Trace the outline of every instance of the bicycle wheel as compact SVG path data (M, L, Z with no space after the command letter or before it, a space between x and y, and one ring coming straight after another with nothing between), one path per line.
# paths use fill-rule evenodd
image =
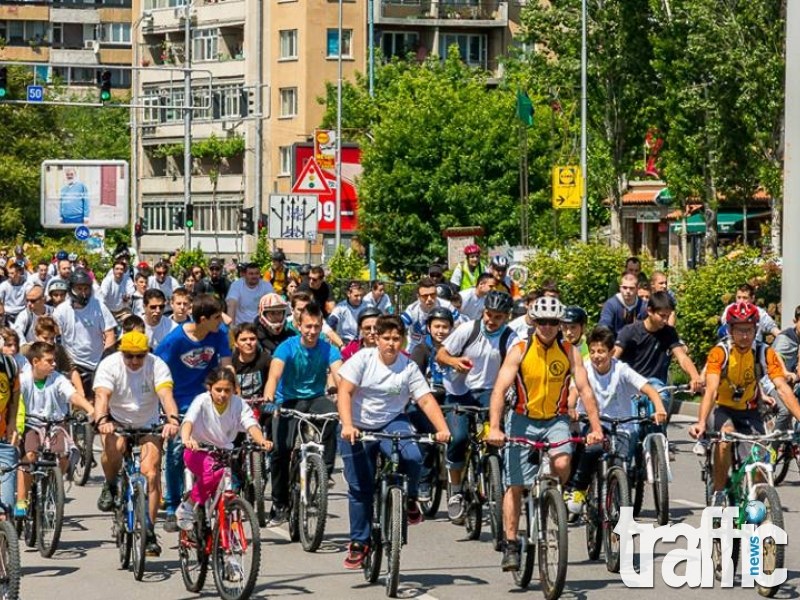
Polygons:
M263 454L258 451L251 451L249 454L249 463L251 482L252 505L255 511L258 521L259 527L265 527L267 523L267 514L265 498L265 494L266 482L264 476L264 461Z
M17 600L19 596L20 582L20 554L19 541L16 530L11 521L4 519L0 522L0 597L4 600Z
M178 551L182 577L185 587L190 592L197 593L201 591L204 585L207 574L208 564L208 555L206 551L206 534L204 508L201 504L195 510L195 523L193 529L189 531L180 530Z
M665 444L665 438L660 436L656 436L652 438L651 458L652 462L654 479L653 484L653 494L658 525L666 525L669 520L669 486L667 458L667 454Z
M362 564L363 573L366 581L371 584L376 582L380 573L383 551L382 529L380 516L382 507L382 502L380 482L377 480L373 503L373 516L371 532L371 540L368 552Z
M532 540L534 536L531 526L531 517L527 500L524 496L522 499L522 509L519 523L525 527L520 534L518 540L520 552L520 569L511 573L515 583L520 589L526 589L530 583L532 577L536 546Z
M502 543L504 538L502 514L503 506L503 495L502 472L500 464L500 458L495 454L489 454L485 460L484 475L486 483L485 487L487 508L489 515L489 520L495 552L502 550Z
M419 502L421 511L425 517L431 518L435 517L438 512L441 502L444 486L444 482L442 478L442 459L441 452L438 445L429 450L432 456L432 462L429 480L427 482L431 487L431 496L430 500Z
M73 440L78 451L79 455L78 460L73 469L72 475L72 479L75 484L79 486L84 486L89 480L93 463L93 449L94 431L92 425L88 423L77 423L73 425Z
M602 544L603 530L601 513L599 504L600 500L600 479L599 474L596 470L593 475L589 486L586 495L584 510L586 541L587 552L589 560L598 560Z
M307 459L307 471L305 479L306 493L306 502L299 502L300 539L304 550L312 553L318 549L323 539L326 524L328 500L327 471L321 456L311 454Z
M759 485L757 489L756 498L766 506L767 512L763 523L769 523L783 530L784 525L783 510L779 495L775 489L766 485ZM762 555L762 569L764 574L768 575L784 567L785 551L785 546L774 542L774 538L767 538L763 540ZM757 591L762 597L773 597L781 586L767 587L756 584Z
M40 483L40 495L37 500L36 518L37 540L37 547L42 557L48 558L52 556L57 548L62 530L64 505L65 499L63 478L60 469L56 467L49 467Z
M132 541L132 556L131 565L135 580L139 581L143 578L145 567L145 561L147 537L147 496L141 482L136 481L133 487L133 496L132 500L133 508L133 528L131 533Z
M621 467L613 467L608 471L604 506L603 531L603 543L606 559L606 565L609 572L616 573L620 570L620 546L619 535L613 531L619 520L621 506L630 506L630 492L626 475Z
M642 509L644 497L644 486L646 479L646 471L642 444L638 442L633 463L629 471L629 484L633 491L633 513L634 517L638 518Z
M568 560L568 544L567 529L564 525L567 521L567 512L561 493L557 487L549 487L541 494L540 519L541 532L539 546L539 571L542 590L546 600L554 600L559 597L565 584Z
M400 556L403 541L402 536L405 509L402 490L397 487L391 487L387 500L389 504L387 512L388 521L386 547L387 560L386 595L393 598L397 596L397 591L399 583Z
M712 539L712 548L711 555L715 578L718 582L722 580L722 561L721 563L722 553L721 542L719 538ZM732 541L731 555L732 567L732 576L735 576L739 560L740 542L740 538L734 538ZM739 504L738 499L728 492L728 506L735 506ZM712 524L712 528L720 528L719 519L713 519Z
M785 442L780 445L775 462L773 480L775 486L780 485L785 479L792 463L795 462L796 456L795 445L791 442Z
M288 529L291 542L297 542L300 538L300 521L299 510L301 501L300 492L300 480L299 465L294 464L291 470L290 482L288 516Z
M216 515L212 542L211 557L213 576L218 593L223 600L238 600L249 597L255 585L260 565L260 539L256 515L251 505L241 498L233 497L225 501L223 513Z
M471 452L467 464L463 492L466 512L464 524L465 524L468 539L473 540L479 539L482 526L482 506L479 488L477 456L475 452Z
M126 514L123 507L118 507L115 512L114 532L115 542L118 548L119 554L120 565L122 569L128 569L130 565L130 561L132 549L132 535L127 531L126 522Z

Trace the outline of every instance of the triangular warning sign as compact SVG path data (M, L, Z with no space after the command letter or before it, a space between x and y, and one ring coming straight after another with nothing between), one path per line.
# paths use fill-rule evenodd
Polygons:
M331 192L330 188L327 183L320 168L315 160L311 159L305 165L297 179L292 189L292 193L309 194L326 194Z

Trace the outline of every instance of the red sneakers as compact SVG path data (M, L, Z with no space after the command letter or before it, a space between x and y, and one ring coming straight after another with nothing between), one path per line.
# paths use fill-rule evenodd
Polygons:
M351 542L349 545L348 552L344 560L344 568L351 570L357 570L362 568L365 559L368 553L368 547L358 542Z
M416 500L408 500L407 505L407 521L409 525L415 525L420 524L423 520L423 516L421 512L418 504Z

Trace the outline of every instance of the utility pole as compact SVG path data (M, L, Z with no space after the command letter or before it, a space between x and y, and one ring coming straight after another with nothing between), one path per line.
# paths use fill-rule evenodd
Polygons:
M185 14L184 33L185 37L184 52L184 176L184 215L188 214L187 207L191 202L191 184L192 168L191 145L192 111L191 64L191 11L193 3L187 1L185 5ZM187 250L191 249L191 228L184 225L184 248Z
M784 326L789 323L795 307L800 303L800 278L793 277L800 267L800 237L796 234L800 226L800 3L794 1L786 2L786 55L785 94L785 136L784 171L782 267L783 271L781 297Z
M587 0L582 0L581 5L581 132L580 165L582 184L581 213L581 242L588 243L588 185L587 162Z
M338 0L338 69L337 92L336 143L336 153L335 174L336 182L335 205L335 250L341 245L341 171L342 155L341 146L342 124L342 101L343 67L342 57L343 45L343 0Z

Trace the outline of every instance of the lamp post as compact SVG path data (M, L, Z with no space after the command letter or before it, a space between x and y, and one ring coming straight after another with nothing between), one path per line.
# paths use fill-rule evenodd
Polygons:
M337 249L341 243L341 164L342 160L341 151L342 107L342 91L343 69L342 55L343 35L343 0L338 0L338 53L337 105L336 128L336 150L335 173L336 186L335 201L335 245Z
M580 168L582 180L581 219L581 242L588 243L588 201L587 150L587 0L582 0L581 5L581 136L580 159Z

